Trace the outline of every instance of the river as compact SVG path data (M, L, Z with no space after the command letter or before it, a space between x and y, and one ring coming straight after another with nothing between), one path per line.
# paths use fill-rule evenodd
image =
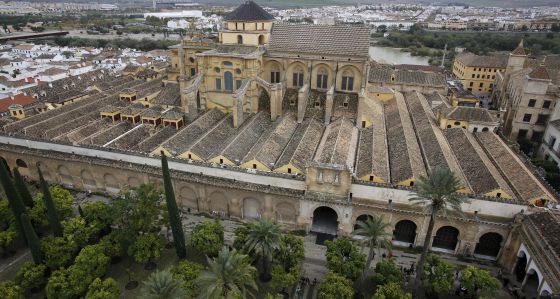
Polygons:
M371 46L369 49L369 54L375 61L383 63L396 64L406 64L425 65L429 65L428 57L415 56L411 56L410 52L402 52L399 48L383 47Z

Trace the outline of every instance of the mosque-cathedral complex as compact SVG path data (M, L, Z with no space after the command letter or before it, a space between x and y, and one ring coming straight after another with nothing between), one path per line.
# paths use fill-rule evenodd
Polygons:
M437 167L448 167L461 181L461 191L472 200L463 206L464 215L453 220L437 219L431 250L477 259L494 260L516 272L524 253L527 273L539 273L538 291L560 292L560 257L536 257L535 244L548 244L547 233L536 234L531 228L544 220L560 222L559 216L545 208L557 204L558 196L518 151L497 133L500 115L487 109L457 104L469 100L448 89L445 74L436 68L405 65L393 66L380 64L369 58L370 32L366 27L345 25L310 25L277 23L271 15L252 1L246 1L225 18L217 40L192 38L171 49L171 67L153 65L145 69L128 68L119 73L98 70L26 89L25 93L41 100L44 109L31 111L11 106L11 120L2 119L3 132L0 155L10 167L18 166L22 174L37 180L37 162L48 180L81 190L116 193L125 186L134 186L161 177L159 154L168 155L179 203L184 211L214 213L240 220L268 217L288 228L334 234L351 234L357 219L380 213L392 224L395 244L406 246L422 246L429 216L408 201L417 179Z

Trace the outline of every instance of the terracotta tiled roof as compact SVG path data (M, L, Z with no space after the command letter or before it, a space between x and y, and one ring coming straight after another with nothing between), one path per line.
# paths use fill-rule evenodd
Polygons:
M267 21L275 19L273 16L253 1L246 1L239 6L223 19L229 21Z
M369 29L363 26L337 25L304 25L298 24L278 23L273 26L269 48L269 52L290 52L337 55L356 56L368 57L370 36L369 35Z
M470 121L479 122L497 122L492 116L487 109L481 108L469 107L458 106L446 108L441 110L441 113L449 119Z
M549 74L547 70L544 66L540 66L530 71L532 72L528 74L530 78L546 80L550 80L550 78Z
M544 240L549 247L556 255L560 256L560 216L557 212L549 211L544 212L532 214L527 216L527 218L530 222L536 229L538 233L542 236Z
M21 93L13 97L8 97L1 99L0 100L0 112L4 112L8 111L10 105L18 104L24 106L28 105L36 101L33 97L24 95L25 94Z
M506 55L479 56L472 53L460 53L455 59L461 62L468 67L479 67L502 68L506 68L508 59Z

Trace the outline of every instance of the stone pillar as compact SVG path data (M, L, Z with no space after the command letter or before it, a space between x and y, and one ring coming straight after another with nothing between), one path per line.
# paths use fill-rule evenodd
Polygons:
M184 58L185 60L184 53L184 49L182 43L182 41L178 49L179 70L179 77L185 75L185 63Z
M240 219L242 218L242 206L240 198L234 197L230 199L229 208L230 217L236 217Z
M334 84L329 90L326 95L325 110L325 120L324 118L325 125L328 125L330 123L331 119L334 101Z
M297 121L298 123L302 123L305 116L309 94L310 87L309 83L305 83L304 86L299 89L298 94L298 100L297 107L298 105L297 116Z
M242 94L234 94L233 99L234 97L233 114L233 125L236 129L237 128L242 125L244 121L243 116L243 107L244 95Z
M273 219L274 214L273 213L273 200L270 195L266 195L264 198L264 208L262 212L263 213L262 215L267 218L269 219Z
M282 89L280 84L273 84L269 90L270 100L270 107L271 111L270 112L272 121L275 121L277 117L281 115L282 113L282 107L281 109L282 101Z

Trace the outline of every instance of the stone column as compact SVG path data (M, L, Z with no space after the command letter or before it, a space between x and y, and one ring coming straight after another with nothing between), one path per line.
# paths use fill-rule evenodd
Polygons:
M244 95L242 94L236 95L238 94L234 94L233 97L234 101L233 110L233 125L236 129L237 128L242 125L244 121L243 116L243 107Z
M262 212L264 217L268 218L269 219L273 219L273 200L270 195L266 195L264 198L264 208Z
M330 124L332 113L334 101L334 84L329 90L326 95L325 110L325 117L324 121L325 125L326 125Z
M297 113L297 121L298 123L302 123L304 118L308 100L310 87L309 83L305 83L303 87L298 91L298 100L297 104L298 108Z

